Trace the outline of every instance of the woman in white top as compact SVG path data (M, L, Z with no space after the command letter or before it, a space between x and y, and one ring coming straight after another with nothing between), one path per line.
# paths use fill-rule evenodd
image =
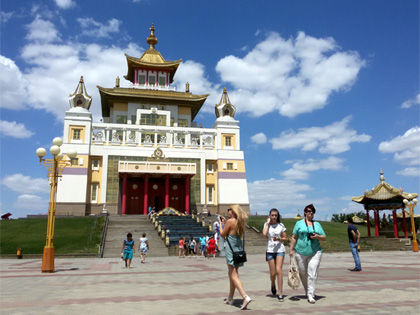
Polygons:
M270 274L271 286L271 291L274 296L277 293L275 281L277 276L278 290L277 299L282 302L284 301L283 296L283 292L282 269L285 252L285 247L283 242L287 240L286 229L284 225L280 221L280 215L277 209L274 208L270 210L269 217L266 222L263 229L263 235L268 238L268 241L266 253L266 261L268 262Z

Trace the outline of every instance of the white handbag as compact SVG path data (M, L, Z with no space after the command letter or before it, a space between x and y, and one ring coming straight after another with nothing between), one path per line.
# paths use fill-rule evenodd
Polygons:
M300 284L300 280L299 273L297 267L296 261L294 255L292 259L291 257L290 266L288 272L288 283L289 287L295 290L298 289L298 288Z

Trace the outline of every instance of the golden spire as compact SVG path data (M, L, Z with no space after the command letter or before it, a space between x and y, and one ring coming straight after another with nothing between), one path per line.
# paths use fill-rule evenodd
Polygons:
M150 28L150 34L148 38L147 37L147 42L149 45L149 49L154 49L154 47L157 43L158 41L154 34L155 30L154 24L152 22L152 26Z

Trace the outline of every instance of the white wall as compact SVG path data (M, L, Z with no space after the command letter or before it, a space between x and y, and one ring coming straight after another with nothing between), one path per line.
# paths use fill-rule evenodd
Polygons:
M87 175L63 175L62 179L58 179L57 194L57 201L61 203L65 202L78 203L86 203L86 199Z
M247 185L246 179L218 179L218 204L249 204Z

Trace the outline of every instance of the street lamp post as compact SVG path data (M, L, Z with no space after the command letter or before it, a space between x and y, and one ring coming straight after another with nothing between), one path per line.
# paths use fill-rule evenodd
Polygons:
M417 203L417 199L412 199L411 195L409 195L408 198L403 200L403 203L408 207L411 220L412 233L413 241L413 252L418 252L418 244L416 238L416 231L414 219L414 209Z
M36 150L36 153L40 160L48 169L48 175L50 183L50 195L48 213L48 219L46 237L46 244L43 251L42 272L54 272L54 247L53 245L55 218L56 198L58 177L62 177L62 172L65 167L71 165L71 162L63 159L63 155L59 153L61 151L60 147L64 141L61 138L57 137L52 140L53 145L51 146L49 151L53 155L53 159L46 159L43 157L47 154L46 149L41 147ZM75 150L69 150L66 155L71 159L76 157L77 153Z

